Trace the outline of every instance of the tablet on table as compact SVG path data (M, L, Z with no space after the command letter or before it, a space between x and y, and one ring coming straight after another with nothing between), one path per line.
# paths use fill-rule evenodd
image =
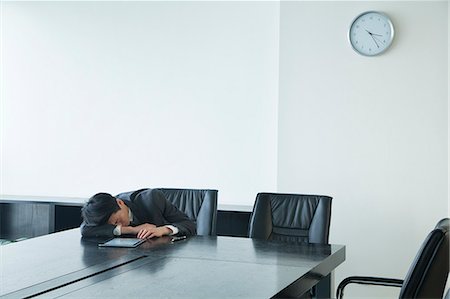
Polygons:
M145 242L145 239L133 238L115 238L103 243L99 243L98 246L101 247L124 247L133 248L138 246L144 242Z

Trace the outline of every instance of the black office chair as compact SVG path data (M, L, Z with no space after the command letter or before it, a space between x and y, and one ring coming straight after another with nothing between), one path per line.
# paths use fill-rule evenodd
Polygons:
M328 196L274 193L259 193L256 198L250 222L249 231L249 237L262 239L303 243L315 243L328 244L331 213L331 204L332 198Z
M184 189L163 188L158 188L166 197L171 202L181 211L185 213L191 220L196 221L198 235L216 235L217 204L217 190Z
M254 238L279 241L284 242L328 244L331 213L331 205L332 197L326 196L293 194L271 193L259 193L256 198L249 226L249 237ZM302 295L300 298L310 298L315 297L316 289L314 286L310 291Z
M345 286L351 283L382 286L401 287L399 299L429 299L442 298L447 279L449 272L449 234L450 218L445 218L438 222L434 230L429 233L416 256L404 280L396 279L372 277L354 276L346 278L340 283L337 289L336 296L339 299L343 298L344 290Z

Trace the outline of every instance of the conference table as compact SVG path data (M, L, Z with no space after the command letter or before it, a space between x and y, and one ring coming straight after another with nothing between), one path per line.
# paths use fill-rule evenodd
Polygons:
M158 298L295 298L306 292L334 270L340 264L345 260L345 245L299 244L283 243L237 237L213 236L196 236L172 243L171 236L148 240L137 248L106 248L97 246L106 239L93 238L87 239L81 237L79 229L73 229L11 244L0 246L0 297L5 298L141 298L145 297Z

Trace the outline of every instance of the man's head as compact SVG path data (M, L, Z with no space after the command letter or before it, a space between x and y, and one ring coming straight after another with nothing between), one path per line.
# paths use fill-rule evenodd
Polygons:
M86 224L95 226L100 225L107 224L105 223L116 225L128 226L130 222L128 214L128 208L122 200L118 199L107 193L98 193L91 197L82 209L82 216Z

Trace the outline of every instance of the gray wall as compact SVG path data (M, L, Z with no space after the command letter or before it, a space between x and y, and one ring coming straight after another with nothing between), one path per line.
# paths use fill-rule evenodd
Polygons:
M282 2L280 12L280 68L278 190L285 192L298 192L328 194L334 197L330 242L347 245L347 262L336 271L337 282L347 275L374 275L403 278L423 240L439 219L448 215L448 100L448 25L447 2ZM359 13L368 10L380 10L392 17L396 32L394 43L386 53L378 57L364 57L355 53L349 45L346 34L351 20ZM347 294L356 298L375 297L394 298L396 291L389 288L350 287Z

